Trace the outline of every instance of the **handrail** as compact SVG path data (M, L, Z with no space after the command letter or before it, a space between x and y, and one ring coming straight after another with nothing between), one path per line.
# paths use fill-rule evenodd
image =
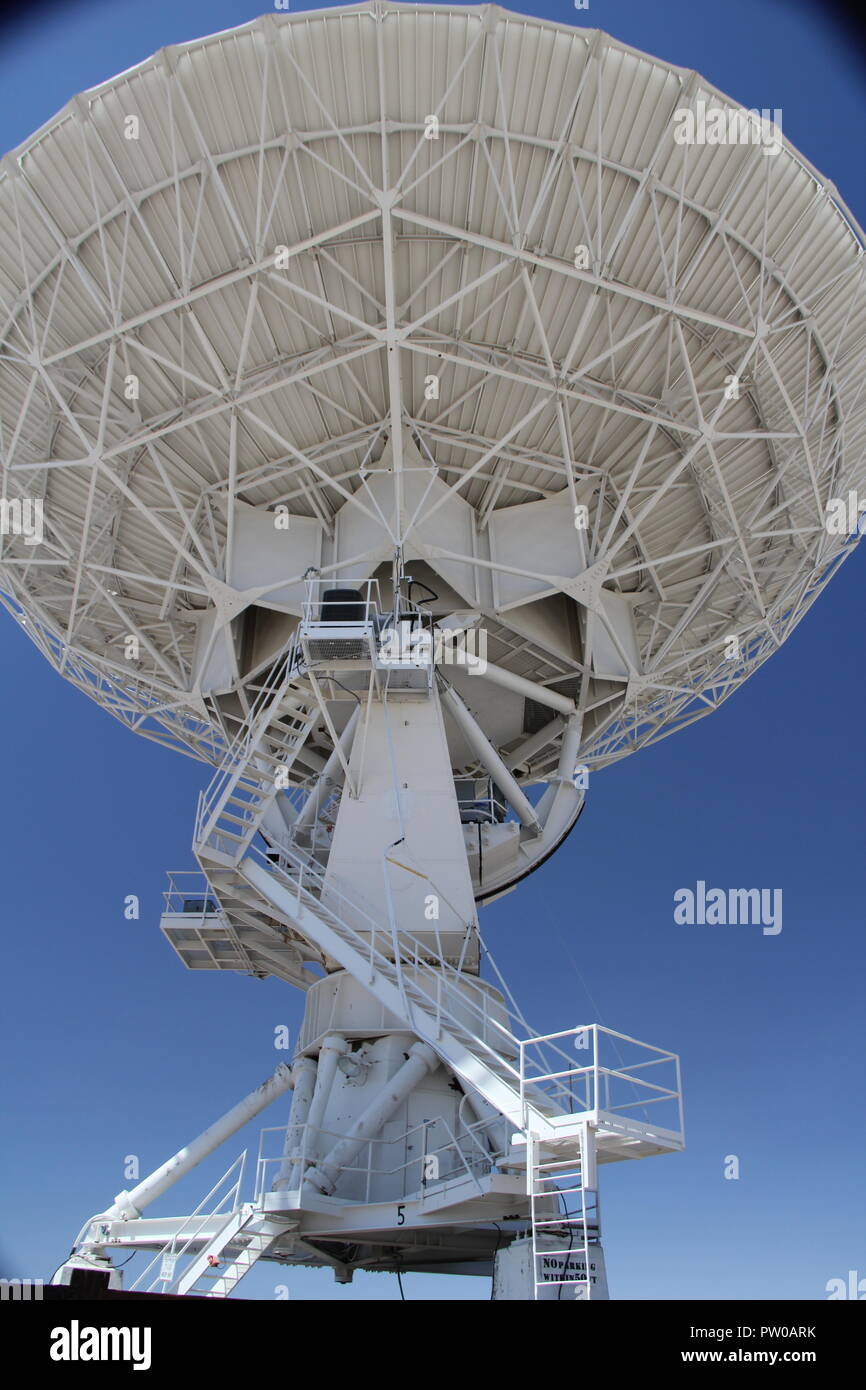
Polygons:
M440 1116L433 1120L424 1120L408 1127L394 1140L378 1136L364 1140L359 1154L367 1153L367 1161L341 1165L341 1174L357 1174L366 1178L366 1202L371 1200L370 1187L373 1177L393 1177L418 1165L423 1176L426 1158L452 1153L457 1163L454 1171L433 1180L444 1184L454 1179L455 1173L465 1173L475 1184L480 1194L483 1190L481 1183L445 1116ZM301 1129L301 1140L297 1156L301 1184L305 1167L320 1157L321 1139L330 1140L329 1146L349 1136L345 1133L305 1124ZM285 1162L285 1154L264 1157L262 1151L266 1134L286 1135L286 1126L272 1126L261 1130L256 1170L254 1206L263 1211L265 1198L271 1190L267 1186L268 1170ZM389 1166L375 1166L373 1151L375 1145L401 1144L420 1132L424 1139L418 1155ZM427 1131L437 1124L443 1127L448 1137L446 1141L431 1149L427 1147ZM492 1154L481 1150L480 1159L488 1170L506 1154L504 1150ZM477 1126L465 1126L467 1137L474 1138L472 1132ZM426 1184L422 1176L422 1189Z
M326 879L325 872L319 864L300 855L293 848L281 846L275 859L266 859L255 845L250 850L266 863L267 868L284 874L294 888L298 888L307 907L353 937L359 949L367 950L367 945L350 923L304 885L304 878L309 877L323 890L346 906L354 917L361 917L371 935L389 938L391 933L356 900L352 900L337 887L333 879ZM398 933L399 940L414 947L416 955L410 963L417 968L423 968L430 953L430 945L402 927ZM435 968L438 977L440 970L459 977L461 985L477 991L486 1003L488 996L475 983L474 979L440 959ZM507 1042L517 1045L519 1040L492 1017L489 1021L497 1026ZM384 964L395 965L401 963L400 956L394 961L374 949L374 953ZM287 873L283 864L283 860L291 862L298 873L297 881ZM479 1008L466 994L462 994L463 1000Z
M440 956L435 965L429 964L430 944L401 929L398 935L399 950L394 960L376 946L376 939L387 941L391 933L357 903L348 899L330 879L327 883L328 895L346 903L353 917L361 919L371 939L367 943L356 928L314 894L304 881L307 876L317 883L320 893L326 885L324 871L289 847L281 847L275 858L266 858L254 845L249 852L264 862L269 871L286 882L306 908L329 923L360 953L368 957L371 969L375 967L385 974L397 972L399 976L406 967L411 967L413 974L402 986L420 995L423 1008L435 1018L443 1017L450 1028L465 1039L468 1025L449 1010L443 1008L441 987L444 980L460 987L455 993L461 1006L481 1021L484 1033L491 1031L499 1036L506 1050L518 1054L522 1042L490 1010L490 997L471 976L456 969ZM471 1039L473 1051L484 1058L492 1069L507 1076L516 1090L522 1074L502 1052L489 1044L486 1037L473 1034ZM566 1088L554 1086L554 1093L537 1096L537 1103L565 1102L565 1112L569 1113L571 1096ZM296 877L287 871L287 863L294 868Z
M194 838L197 843L206 842L213 831L230 793L228 789L243 766L248 763L256 745L270 722L274 708L282 698L295 668L300 649L297 630L293 634L286 651L278 661L270 678L262 686L238 732L211 782L199 798Z
M321 595L328 590L340 587L340 581L332 576L307 578L302 611L301 625L320 627L334 626L342 629L353 626L368 626L377 619L393 619L398 623L404 616L432 622L432 610L414 602L401 593L395 593L393 609L383 610L380 581L372 578L358 581L345 581L346 586L355 589L361 596L356 602L363 606L364 618L348 622L324 616ZM340 606L352 600L339 599L332 602Z
M141 1272L130 1287L130 1291L140 1287L154 1265L168 1253L180 1258L189 1251L191 1245L200 1238L200 1234L204 1225L215 1217L224 1216L226 1221L232 1217L241 1205L237 1200L245 1169L247 1153L245 1149L235 1160L200 1202L193 1212L188 1215L178 1229ZM202 1208L219 1189L237 1167L240 1172L225 1197L219 1201L213 1211L202 1213ZM177 1250L173 1248L187 1225L191 1223L201 1216L196 1231L189 1235L181 1249ZM220 1212L219 1207L230 1198L233 1202L229 1212ZM164 1282L158 1277L150 1283L149 1290L159 1283ZM178 1280L171 1280L169 1287L173 1286Z
M377 970L393 979L401 995L403 1015L410 1026L417 1028L416 1007L430 1019L436 1035L443 1024L471 1047L472 1052L520 1095L520 1104L549 1113L552 1104L560 1114L576 1114L575 1105L588 1109L600 1107L602 1077L608 1099L611 1081L628 1080L649 1102L648 1091L655 1091L657 1100L679 1099L677 1090L652 1085L624 1066L622 1070L598 1065L599 1024L523 1040L499 1018L501 1012L508 1021L519 1016L509 1003L501 999L494 1009L488 989L463 969L467 942L465 938L457 967L446 959L438 930L434 942L399 927L391 900L387 850L382 854L388 923L383 923L356 898L350 898L310 853L304 855L295 844L283 843L264 851L254 842L255 828L242 848L292 891L298 904L328 924L366 960L371 974ZM281 692L291 647L266 688L259 695L259 713L252 720L242 747L248 751ZM595 1050L591 1068L572 1066L573 1058L558 1045L562 1038L591 1032ZM227 791L220 790L218 807L211 796L206 808L201 806L197 829L200 845L215 835ZM654 1062L674 1061L674 1055L603 1027L602 1034L655 1052ZM621 1101L614 1111L632 1107ZM517 1067L508 1055L519 1058ZM638 1067L651 1065L644 1059Z
M567 1071L554 1071L532 1077L532 1084L543 1084L568 1078L574 1083L574 1089L582 1089L587 1113L599 1112L616 1116L629 1109L659 1103L678 1106L678 1127L667 1132L682 1136L682 1101L679 1072L679 1059L676 1054L597 1024L591 1024L521 1042L521 1077L522 1095L526 1095L525 1052L528 1047L571 1036L592 1038L592 1060L586 1065L569 1067ZM658 1055L628 1063L620 1061L618 1065L608 1065L600 1059L600 1039L617 1039ZM674 1085L658 1084L636 1074L648 1066L668 1065L674 1068ZM637 1099L611 1100L611 1082L621 1081L634 1088Z
M183 870L167 872L168 887L162 891L163 914L182 915L191 919L209 916L225 916L217 894L213 888L205 872L201 870ZM184 904L191 899L199 899L206 904L211 901L214 905L212 912L206 906L200 911L192 911L184 908ZM188 886L183 885L184 878L189 881Z

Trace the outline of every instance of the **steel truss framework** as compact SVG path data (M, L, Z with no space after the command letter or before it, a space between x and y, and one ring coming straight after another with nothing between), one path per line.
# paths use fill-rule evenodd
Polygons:
M789 635L851 548L852 537L827 532L826 504L863 484L864 238L835 193L791 147L677 145L674 114L699 102L732 105L694 74L659 63L600 34L520 18L500 10L372 4L312 15L270 16L231 32L167 51L77 100L4 163L0 185L0 403L4 499L44 498L44 540L0 535L0 580L10 608L55 668L135 729L216 764L232 734L224 703L203 687L194 638L203 610L218 610L210 642L250 604L297 613L268 594L232 586L236 501L316 519L329 540L350 513L372 520L397 548L453 497L472 505L477 547L438 551L443 561L471 563L496 662L548 686L577 677L587 765L602 766L713 710ZM501 511L544 499L587 510L585 569L578 579L485 557L485 537ZM534 604L564 593L582 610L582 657L570 661L510 618L527 599L496 603L487 584L493 572L532 582ZM387 446L397 518L412 469L403 456L407 436L449 493L395 522L383 514L370 486ZM617 680L592 679L594 635L601 631L624 653L601 599L604 592L631 596L639 656ZM257 673L234 672L238 720L254 700ZM128 636L139 639L137 660L123 657Z

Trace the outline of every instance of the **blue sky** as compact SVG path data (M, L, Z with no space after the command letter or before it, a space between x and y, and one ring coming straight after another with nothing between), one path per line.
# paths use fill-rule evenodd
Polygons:
M783 649L715 715L593 778L588 807L566 848L514 894L484 912L481 928L539 1032L595 1020L682 1054L688 1147L685 1154L603 1170L604 1239L612 1295L623 1298L822 1298L827 1280L866 1270L862 1168L864 1095L863 689L866 667L862 638L866 553L849 560ZM133 736L54 674L10 619L0 623L0 719L6 732L0 836L4 915L3 1106L6 1120L0 1172L0 1273L47 1279L86 1218L126 1185L121 1164L132 1153L148 1172L274 1070L274 1026L300 1024L302 996L277 982L185 973L157 930L165 869L192 868L190 845L196 796L209 770ZM862 153L866 90L862 60L825 5L736 0L711 8L686 0L591 0L590 10L526 0L526 12L595 27L664 59L691 67L747 106L782 108L784 133L838 188L861 223L866 222ZM115 0L41 7L0 36L0 147L10 150L53 115L73 94L135 64L156 49L245 22L264 8L228 0ZM700 879L709 884L782 887L784 928L776 937L751 927L677 926L672 894ZM259 1267L238 1293L268 1299L286 1282L292 1299L399 1297L394 1276L357 1276L353 1286L338 1289L326 1272L281 1273ZM258 1123L283 1123L285 1107L266 1114L153 1210L191 1209L246 1142L256 1147ZM405 1276L406 1298L489 1298L488 1281ZM141 920L125 921L122 901L133 892L141 899ZM722 1176L730 1153L741 1160L738 1182Z

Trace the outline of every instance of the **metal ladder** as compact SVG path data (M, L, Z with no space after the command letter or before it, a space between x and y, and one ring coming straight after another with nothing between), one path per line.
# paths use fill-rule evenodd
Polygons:
M539 1299L542 1289L557 1288L557 1297L587 1300L592 1298L591 1252L590 1235L598 1233L598 1217L594 1194L584 1188L586 1134L582 1129L578 1147L564 1155L556 1149L544 1146L533 1132L527 1133L527 1190L530 1203L533 1298ZM562 1205L556 1216L550 1214L551 1198Z

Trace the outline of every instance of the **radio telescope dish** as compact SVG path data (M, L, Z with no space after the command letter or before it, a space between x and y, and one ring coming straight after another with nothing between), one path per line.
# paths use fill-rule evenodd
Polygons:
M583 807L586 777L714 709L788 637L851 548L851 530L827 525L833 507L863 487L863 234L835 192L775 128L762 127L696 75L598 33L494 8L373 3L297 16L271 14L241 28L172 48L74 100L5 161L0 172L0 387L5 533L0 537L0 584L10 611L61 674L133 729L218 768L196 826L196 851L207 880L162 925L186 965L272 974L311 989L278 1187L268 1197L272 1226L223 1237L232 1256L260 1241L283 1259L299 1237L273 1193L314 1191L364 1205L349 1175L377 1117L352 1106L371 1056L414 1037L402 1101L411 1130L413 1087L457 1077L468 1100L449 1163L483 1139L492 1172L520 1170L532 1232L531 1287L538 1289L540 1173L558 1144L575 1155L585 1193L597 1161L681 1147L681 1125L627 1132L610 1113L596 1155L586 1126L598 1125L598 1095L570 1123L556 1109L565 1102L540 1065L529 1071L506 1000L479 980L476 904L510 889L562 843ZM491 1260L494 1242L455 1219L426 1246L421 1214L404 1240L417 1268ZM562 1279L588 1296L596 1223L583 1217L585 1264L579 1278L564 1257ZM163 1189L120 1195L102 1222L126 1220ZM300 1136L340 1130L347 1148L299 1153ZM388 1267L373 1233L360 1240L354 1267ZM431 1022L433 970L450 1002ZM103 1260L104 1242L91 1232L78 1260ZM401 1199L419 1188L375 1179Z

